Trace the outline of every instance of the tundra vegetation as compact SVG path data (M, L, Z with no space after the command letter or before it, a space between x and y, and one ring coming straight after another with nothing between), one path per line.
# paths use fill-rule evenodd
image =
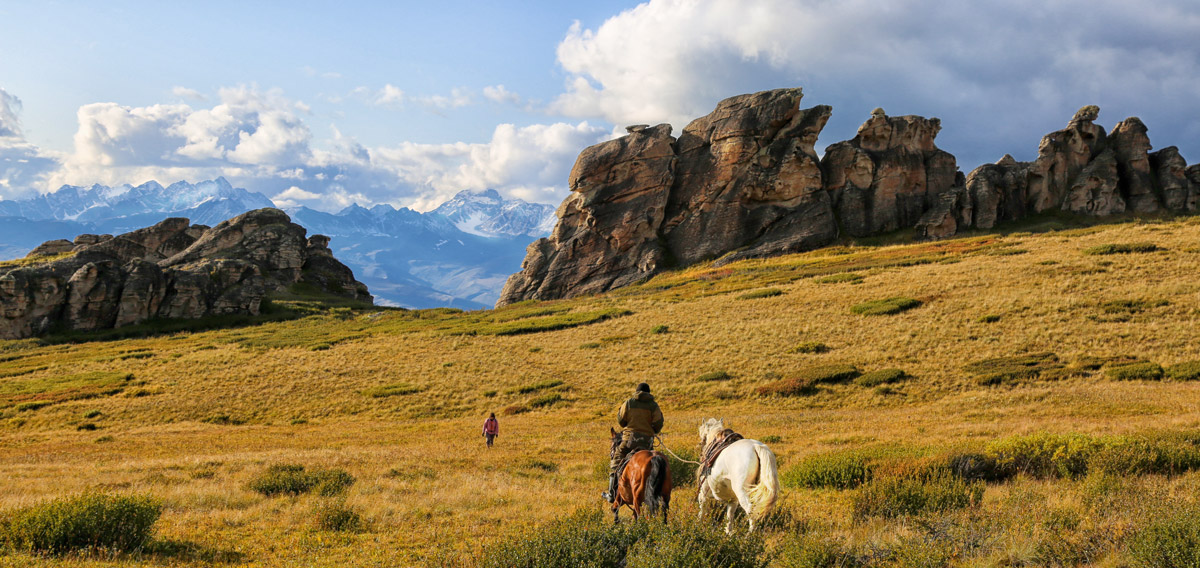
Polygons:
M1195 566L1200 559L1200 259L1200 221L1185 218L1126 222L1068 231L1033 225L1034 233L989 234L918 244L875 239L797 255L684 268L608 294L483 311L385 309L323 304L319 298L277 298L267 319L148 324L115 332L0 341L0 564L62 566L344 565L561 566L583 557L593 566L692 566L716 559L726 566ZM768 440L779 461L784 488L778 508L758 535L726 537L718 524L695 521L695 466L670 459L677 486L669 524L609 524L600 503L615 408L643 380L650 384L666 416L665 443L685 460L697 456L696 424L715 415L749 438ZM479 433L489 411L501 419L501 436L489 451Z

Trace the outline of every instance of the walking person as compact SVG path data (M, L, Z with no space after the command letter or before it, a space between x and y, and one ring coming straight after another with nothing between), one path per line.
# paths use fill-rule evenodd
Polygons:
M490 450L493 444L493 440L499 435L499 425L494 413L493 411L483 425L483 436L485 437L487 446Z

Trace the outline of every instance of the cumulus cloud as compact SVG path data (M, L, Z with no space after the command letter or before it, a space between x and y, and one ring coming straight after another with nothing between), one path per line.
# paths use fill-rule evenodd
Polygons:
M508 90L503 84L492 86L486 86L482 91L484 97L494 102L503 104L505 103L516 104L520 104L522 99L519 95Z
M0 87L0 199L17 199L32 196L38 187L44 185L46 178L60 167L59 157L51 153L43 152L24 138L19 116L22 106L20 99Z
M405 95L404 91L395 86L387 83L374 98L373 102L377 105L401 105L405 100Z
M821 139L826 143L849 138L874 107L882 106L891 114L921 114L944 118L940 143L969 167L1007 152L1032 157L1040 134L1062 127L1080 105L1100 104L1106 126L1140 112L1158 145L1179 144L1200 132L1200 118L1189 111L1200 92L1200 21L1190 0L1165 0L1149 10L1121 0L1015 0L1003 3L975 3L950 0L845 1L743 0L653 0L613 17L594 30L573 25L557 49L558 62L568 74L564 93L551 103L552 110L571 117L601 117L617 124L670 122L679 131L689 120L709 112L720 99L736 94L786 86L804 86L807 104L833 104L834 116Z

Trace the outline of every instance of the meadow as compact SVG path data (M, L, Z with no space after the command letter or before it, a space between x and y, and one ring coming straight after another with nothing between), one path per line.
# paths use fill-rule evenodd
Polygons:
M44 553L8 537L0 565L488 566L527 560L559 539L587 549L589 538L655 539L667 551L684 532L714 530L695 521L694 485L678 487L667 532L614 533L600 517L609 439L617 405L642 381L649 383L666 416L664 443L679 454L695 455L699 422L717 416L746 437L767 441L777 455L785 484L778 510L760 536L734 542L750 566L1186 566L1200 555L1200 218L1133 220L1089 227L973 235L934 243L867 241L784 257L684 268L604 295L471 312L315 305L304 298L278 299L270 316L222 328L148 326L127 332L0 342L0 533L15 534L17 513L76 495L147 497L161 509L151 537L130 553L96 547ZM489 412L497 412L502 428L495 449L485 449L479 430Z

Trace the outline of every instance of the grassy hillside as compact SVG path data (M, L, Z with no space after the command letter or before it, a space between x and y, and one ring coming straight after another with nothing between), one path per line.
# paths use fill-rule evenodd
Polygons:
M787 480L779 512L764 535L774 565L889 565L1129 565L1166 511L1187 511L1199 492L1200 382L1194 382L1200 349L1200 221L1193 219L1135 222L1037 234L986 235L935 243L842 247L765 260L692 267L605 295L480 312L384 310L334 306L297 319L127 339L86 336L0 342L0 511L13 511L55 498L90 492L149 495L164 506L153 541L139 553L51 556L46 565L207 564L382 566L480 562L499 544L583 508L599 509L614 409L639 381L649 382L666 415L665 441L674 451L695 451L697 424L715 415L747 437L769 440ZM979 499L963 506L898 515L873 507L906 489L887 480L918 479L921 488L936 487L930 464L968 454L992 460L998 474L978 481ZM251 489L252 482L277 463L346 472L356 480L346 490L269 496ZM478 431L491 410L501 417L497 448L487 452ZM682 487L672 509L679 518L695 515L693 487ZM1033 444L1048 451L1045 471L1019 461ZM1122 467L1155 451L1169 456L1135 471ZM359 515L355 522L328 524L330 508ZM12 549L0 561L18 565L32 558ZM857 469L867 472L855 482L828 483Z

